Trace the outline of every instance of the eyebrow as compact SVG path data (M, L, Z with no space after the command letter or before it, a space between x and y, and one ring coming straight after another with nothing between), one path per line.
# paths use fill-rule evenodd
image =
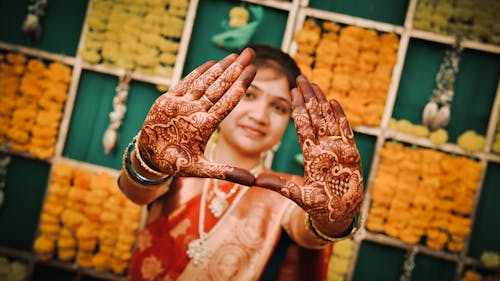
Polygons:
M260 92L264 93L264 94L272 96L278 99L283 101L284 102L291 108L291 103L290 101L283 97L276 96L270 93L265 91L259 87L252 84L251 83L250 88L254 88Z

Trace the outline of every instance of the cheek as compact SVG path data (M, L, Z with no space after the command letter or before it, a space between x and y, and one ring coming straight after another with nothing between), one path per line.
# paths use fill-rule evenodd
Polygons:
M233 126L236 121L239 117L240 116L243 109L240 102L221 122L219 126L220 128L224 127L228 127Z
M234 123L233 118L231 115L228 115L221 121L219 125L219 129L223 131L230 130L228 131L232 130L231 127L232 127Z
M282 137L285 131L290 120L290 118L287 114L287 116L274 116L271 118L275 118L275 122L273 122L272 129L273 135L273 139L281 140Z

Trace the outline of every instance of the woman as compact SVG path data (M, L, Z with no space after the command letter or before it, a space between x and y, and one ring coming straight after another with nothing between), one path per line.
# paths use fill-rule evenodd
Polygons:
M334 101L328 102L317 86L309 83L289 56L279 50L263 46L244 49L240 55L231 54L217 63L210 61L200 66L156 101L148 114L141 130L124 154L124 168L119 180L120 189L137 204L151 204L146 228L139 234L136 251L132 257L129 273L129 280L257 280L261 277L284 229L299 246L312 249L319 249L352 233L354 221L362 201L363 191L360 159L351 130L339 104ZM278 145L290 118L292 113L304 158L304 178L272 172L266 164L274 147Z

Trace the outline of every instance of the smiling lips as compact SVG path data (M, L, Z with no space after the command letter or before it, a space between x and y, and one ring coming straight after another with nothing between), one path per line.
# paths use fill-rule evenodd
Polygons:
M244 125L241 125L241 126L245 132L246 132L250 135L256 137L261 137L265 136L265 133L262 131L258 129Z

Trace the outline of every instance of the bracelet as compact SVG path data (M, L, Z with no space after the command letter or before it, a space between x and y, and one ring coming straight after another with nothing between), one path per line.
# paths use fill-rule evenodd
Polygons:
M354 236L357 231L359 230L361 221L359 213L356 216L353 221L353 222L350 227L346 230L347 235L346 233L344 236L338 237L332 237L321 232L314 224L312 220L312 217L307 213L305 213L305 221L306 229L311 231L314 235L317 238L321 240L329 243L333 242L337 242Z
M137 141L140 137L140 132L134 137L133 142L135 142L136 158L138 159L141 166L143 168L150 173L160 177L165 177L169 175L167 174L156 170L150 167L142 158L138 145L138 141Z
M127 174L129 175L137 182L144 185L158 185L164 183L172 177L169 176L165 176L164 178L158 179L150 179L143 176L138 173L134 168L131 162L130 158L130 154L135 145L137 139L136 135L128 145L123 156L122 161L122 165L124 168Z

